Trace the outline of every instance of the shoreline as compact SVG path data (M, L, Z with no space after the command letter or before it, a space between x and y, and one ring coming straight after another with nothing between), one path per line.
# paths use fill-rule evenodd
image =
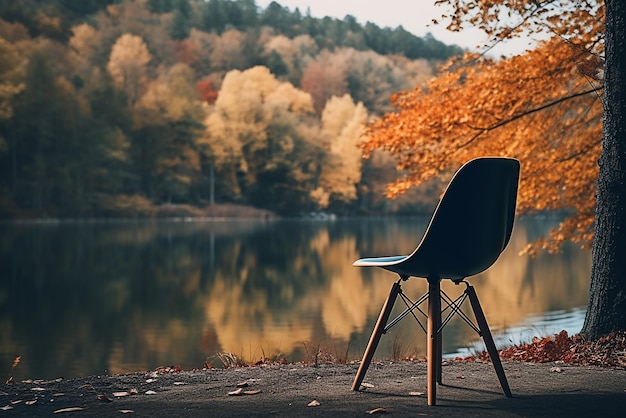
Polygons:
M366 385L357 392L350 388L359 363L314 366L287 364L278 364L226 369L207 369L195 371L158 371L46 381L28 381L5 384L0 387L0 408L6 416L48 416L53 413L77 412L82 416L109 416L128 413L139 416L190 416L248 417L280 416L359 417L372 413L387 413L396 416L442 416L493 417L508 416L565 417L601 415L618 416L626 403L626 370L607 367L568 365L562 362L530 363L504 360L503 364L514 397L508 399L503 395L491 363L480 361L469 362L447 361L443 367L443 384L437 387L437 406L426 406L426 363L420 361L374 362L365 378Z

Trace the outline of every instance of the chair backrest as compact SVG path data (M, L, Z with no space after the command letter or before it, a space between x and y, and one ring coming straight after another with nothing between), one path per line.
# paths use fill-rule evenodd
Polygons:
M422 240L416 249L402 264L402 271L411 276L459 280L479 273L490 267L497 259L508 243L512 232L515 214L520 167L519 161L511 158L495 157L483 157L469 161L458 170L450 182L433 215Z

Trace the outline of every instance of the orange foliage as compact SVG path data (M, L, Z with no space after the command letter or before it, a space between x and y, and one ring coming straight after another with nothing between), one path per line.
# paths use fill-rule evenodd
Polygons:
M540 248L555 252L565 240L581 242L586 246L591 243L595 204L595 184L597 177L602 134L602 44L604 13L602 5L586 5L574 10L572 1L543 2L450 0L437 3L451 3L456 9L450 28L457 28L461 18L486 29L490 23L497 27L486 31L498 39L509 37L515 30L498 28L498 15L507 9L513 14L519 13L522 24L515 27L539 31L547 28L557 35L523 55L497 60L471 53L449 63L441 69L440 75L422 86L394 95L391 100L396 110L369 124L361 147L366 155L377 149L389 151L396 159L398 167L406 172L405 177L388 186L388 196L395 196L443 172L450 172L469 159L484 155L501 155L519 158L523 167L518 202L518 212L535 212L560 209L572 210L573 214L546 238L542 238L526 249L532 253ZM547 10L547 3L563 6L562 10Z
M310 63L304 71L300 83L301 89L312 96L315 111L320 114L328 100L333 96L341 96L347 92L347 84L345 70L345 66L335 60L333 62L333 56L327 53L322 53L318 58Z
M626 347L626 332L616 332L600 338L596 341L590 341L579 334L570 337L564 330L552 337L539 338L535 337L531 343L510 346L499 352L501 359L540 363L558 361L567 364L592 365L607 367L626 368L626 358L624 354ZM477 355L479 360L489 360L488 353L484 352Z
M178 62L181 62L191 66L197 62L200 58L201 53L198 49L196 43L189 39L186 39L181 41L174 43L175 52L176 56Z
M207 78L207 79L202 80L197 83L197 88L202 100L208 104L213 104L216 100L218 95L218 91L213 88L213 84L211 80Z

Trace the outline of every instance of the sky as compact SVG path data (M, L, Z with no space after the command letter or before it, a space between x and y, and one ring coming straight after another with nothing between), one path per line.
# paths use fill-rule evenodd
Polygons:
M364 25L369 21L382 28L386 27L395 28L402 25L404 29L417 36L423 37L428 32L432 33L435 38L447 44L454 44L476 52L482 52L487 38L483 32L474 28L468 28L456 33L446 30L446 23L436 25L432 23L433 18L441 22L441 15L449 11L446 7L434 5L435 0L275 0L280 4L293 12L297 6L302 14L306 14L309 9L312 17L320 18L327 16L342 19L349 14L355 17L360 24ZM490 55L497 57L501 55L508 56L523 52L534 44L530 39L526 38L513 40L497 46L490 51ZM257 6L265 9L273 0L256 0Z

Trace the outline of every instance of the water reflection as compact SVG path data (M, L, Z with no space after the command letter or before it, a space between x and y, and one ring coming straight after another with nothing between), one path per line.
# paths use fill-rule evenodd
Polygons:
M0 364L8 368L16 355L23 355L14 377L48 378L134 371L179 364L185 368L201 367L205 359L225 350L251 360L280 353L296 361L311 353L312 347L322 345L337 355L361 356L382 304L395 277L382 269L354 269L350 262L362 256L406 253L413 249L425 227L426 219L374 219L327 222L148 222L16 224L0 224ZM556 222L544 219L518 220L509 247L496 264L483 275L472 279L492 329L500 332L510 329L524 337L523 327L547 313L577 311L587 303L591 254L568 246L560 256L543 255L533 260L517 254L528 240L546 232ZM404 354L425 355L425 335L407 318L382 340L376 356L389 357L394 342L402 341ZM471 347L478 336L460 321L453 321L445 328L444 349L449 354ZM403 288L415 299L426 290L423 280L411 279ZM463 290L445 282L443 289L453 296ZM543 332L541 324L533 335Z

